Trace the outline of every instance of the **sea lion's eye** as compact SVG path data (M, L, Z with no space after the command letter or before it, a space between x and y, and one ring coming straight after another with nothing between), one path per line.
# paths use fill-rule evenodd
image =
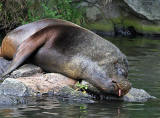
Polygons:
M118 72L117 70L119 76L120 75L126 77L129 75L125 72L125 70L121 68L118 68Z

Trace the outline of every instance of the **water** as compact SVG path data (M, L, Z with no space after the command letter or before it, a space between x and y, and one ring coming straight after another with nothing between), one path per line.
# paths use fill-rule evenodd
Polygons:
M160 118L160 100L150 100L144 103L133 103L113 101L103 101L91 104L73 103L70 102L57 100L56 98L47 98L44 100L38 101L31 104L25 105L11 106L6 107L0 106L0 118L8 117L31 118L68 118ZM140 88L145 90L152 95L160 99L160 44L160 40L156 40L139 38L137 39L128 40L126 39L108 39L112 42L118 47L126 54L129 61L129 79L132 83L133 87Z

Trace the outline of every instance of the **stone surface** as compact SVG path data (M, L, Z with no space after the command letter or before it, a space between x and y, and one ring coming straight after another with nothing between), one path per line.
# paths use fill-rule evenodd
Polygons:
M155 97L150 95L144 90L142 89L133 88L129 91L130 92L126 94L123 98L124 101L131 102L144 102L148 100L149 99L155 99Z
M84 103L94 103L95 102L92 98L92 96L86 93L84 93L80 91L75 90L67 86L62 88L61 89L59 92L54 95L59 96L64 100L73 101Z
M118 100L130 102L143 102L156 97L151 96L145 91L141 89L132 88L124 97L120 98L115 97L111 96L102 95L102 93L90 84L88 82L82 81L82 85L87 85L89 92L88 94L83 92L72 89L71 87L75 85L77 81L57 73L50 73L44 74L38 72L42 72L42 70L38 67L33 65L27 64L14 71L10 76L17 77L19 78L13 79L15 78L8 78L3 81L3 82L0 86L0 104L7 104L5 105L12 104L17 104L25 102L25 100L24 96L35 96L39 95L42 96L48 93L47 96L51 91L55 95L63 99L71 101L74 101L86 103L93 103L94 101L93 99L98 95L101 99L106 100ZM10 62L5 60L1 58L0 61L5 61L1 63L5 64L3 63L5 62L7 66ZM28 76L26 77L19 77L20 76ZM1 64L0 68L2 68Z
M29 96L31 94L29 89L28 88L25 84L18 80L16 80L12 78L8 78L4 80L4 81L0 86L0 95L4 95L17 96Z
M39 67L31 64L26 64L22 66L11 73L10 77L12 78L25 77L33 75L37 73L41 73L42 71L43 70Z
M98 96L102 98L100 99L111 100L120 100L128 102L144 102L150 99L155 99L155 97L150 95L144 90L143 89L131 88L131 90L124 96L120 98L115 97L111 96L109 96L101 94L101 92L94 87L92 85L85 81L82 81L82 85L83 85L87 86L90 92L97 95Z
M84 0L86 1L82 1L81 6L85 8L86 10L86 18L91 21L89 22L88 23L88 28L94 29L98 29L104 31L110 32L113 31L114 27L113 28L114 24L124 26L124 27L133 26L136 30L136 31L144 33L157 33L159 34L160 19L160 15L159 13L160 9L159 4L160 6L160 0L155 0L157 1L151 0L105 0Z
M50 91L54 91L54 93L56 93L60 91L60 89L66 86L72 86L78 81L69 78L57 73L49 73L45 74L39 74L29 77L23 77L17 78L17 80L23 83L28 87L34 91L36 93L48 93Z
M134 11L135 14L139 14L139 16L143 16L143 18L145 17L149 20L153 20L155 21L160 20L160 16L159 11L160 13L160 6L159 8L160 2L160 0L139 0L125 0L121 1L113 0L106 0L106 2L103 0L86 0L86 1L81 3L82 5L80 6L85 7L86 7L86 15L88 19L94 20L96 21L98 17L97 16L103 16L103 15L107 18L112 18L125 17L125 16L130 14L130 15L132 14L128 12L128 7L133 11ZM104 17L100 17L102 18Z
M97 7L93 6L94 7L87 7L86 10L86 16L89 20L93 20L93 21L97 20L97 18L100 14L101 16L101 13L99 9Z
M94 103L95 97L94 95L98 96L97 95L99 94L101 100L117 100L129 102L144 102L148 100L149 99L153 99L156 97L151 96L145 91L141 89L132 88L129 92L129 93L125 95L126 96L120 98L111 96L103 95L95 88L88 87L88 88L90 91L90 93L86 93L79 91L76 90L70 87L70 86L72 82L72 87L75 83L75 81L68 82L70 81L69 78L65 77L64 76L64 81L62 82L61 78L59 80L58 77L61 77L63 78L63 76L59 74L52 73L50 74L45 74L47 75L39 74L32 77L23 77L15 79L11 78L7 78L0 86L0 105L3 104L9 105L16 104L20 104L25 103L28 101L32 101L32 98L26 100L25 97L31 96L33 97L46 95L48 96L50 92L50 91L54 91L54 94L50 95L52 96L54 95L63 100L66 100L72 102L90 103ZM56 85L54 85L54 82L56 82ZM55 76L55 80L54 78Z
M133 9L136 13L143 15L145 17L150 20L160 20L160 6L159 8L160 4L160 0L124 0L128 5L129 7Z
M80 4L81 6L86 8L86 15L87 19L94 21L100 20L104 19L104 17L108 19L109 18L116 18L121 16L120 9L118 5L119 5L116 0L114 3L114 0L105 0L107 1L101 0L87 0L85 1L84 1Z
M9 65L9 64L12 62L5 59L2 57L0 57L0 76L8 69Z
M12 105L23 104L28 103L28 99L27 101L24 97L13 96L7 95L0 95L0 105L6 105L4 106L8 105Z

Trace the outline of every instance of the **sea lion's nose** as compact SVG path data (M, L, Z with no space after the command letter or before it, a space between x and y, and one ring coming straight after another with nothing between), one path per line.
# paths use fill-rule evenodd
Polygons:
M118 84L118 82L116 80L112 79L112 82L116 93L120 98L122 95L122 91Z
M115 90L118 90L119 88L117 80L113 79L111 79L111 81L113 85Z
M113 79L112 78L112 83L117 83L117 81Z
M131 86L131 84L127 81L120 81L113 79L111 79L112 83L114 87L115 92L119 97L124 95L130 90Z

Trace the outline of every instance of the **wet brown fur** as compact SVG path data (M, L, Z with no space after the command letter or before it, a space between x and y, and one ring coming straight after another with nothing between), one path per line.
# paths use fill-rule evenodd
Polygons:
M16 47L12 41L13 40L11 40L7 37L5 37L2 43L1 48L1 55L0 56L4 56L3 57L8 59L12 59L14 55L16 52Z
M1 49L1 46L0 48L0 57L4 57L3 56Z

